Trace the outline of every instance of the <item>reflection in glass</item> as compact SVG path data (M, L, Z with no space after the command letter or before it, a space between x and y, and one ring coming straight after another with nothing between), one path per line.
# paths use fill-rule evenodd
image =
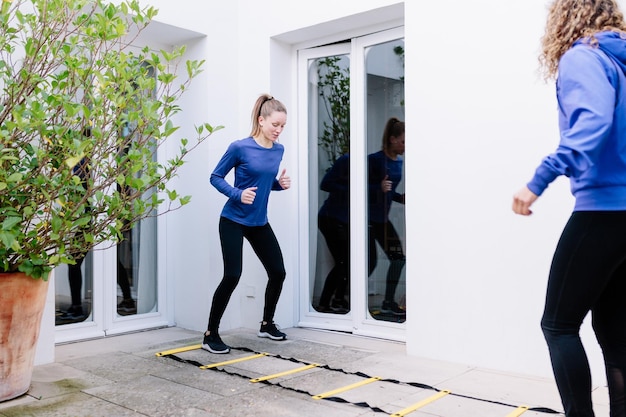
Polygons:
M156 311L157 307L157 237L156 210L152 215L135 224L130 230L125 231L117 245L117 282L118 286L117 299L117 315L124 316L146 313ZM133 123L127 123L122 130L121 135L128 137L133 135L134 127ZM152 66L145 64L144 66L151 75L155 77L155 72ZM155 191L153 190L144 194L143 198L151 199ZM151 91L141 91L140 94L155 94ZM118 190L122 191L122 186L118 184ZM141 177L141 172L136 175ZM153 155L156 159L156 151ZM127 192L133 192L129 188Z
M309 147L311 155L317 155L317 164L311 164L310 181L310 197L313 207L318 207L318 217L311 217L311 236L316 236L312 240L311 284L313 297L312 304L317 312L336 314L346 314L350 311L349 292L350 268L349 264L350 252L350 182L348 153L350 145L350 96L349 59L347 55L336 55L309 60Z
M61 325L89 321L93 319L91 314L92 308L92 290L93 286L92 253L89 251L85 257L80 257L76 259L76 264L70 265L61 265L55 268L55 325Z
M405 233L404 187L403 181L404 129L404 41L400 39L366 48L366 73L367 121L368 213L368 309L373 319L397 322L404 322L406 318L405 256L403 248Z
M59 276L67 274L67 281L56 281L55 294L56 313L55 320L56 325L75 323L87 320L91 313L92 273L90 252L79 251L81 252L71 254L74 262L56 269ZM72 169L72 175L79 179L82 191L87 189L91 180L89 157L83 157ZM85 234L89 232L89 224L79 227L74 233L74 239L79 246L84 246L86 242ZM80 135L80 141L91 136L91 128L85 127L80 133L75 131L67 134ZM83 287L83 264L87 264L85 276L85 283ZM91 209L88 204L84 210L85 215L90 213Z
M345 154L335 161L331 168L324 176L321 182L320 189L329 193L318 213L318 227L323 236L334 263L324 282L317 309L320 312L344 314L350 311L348 287L350 271L350 215L349 211L350 189L350 170L349 155Z

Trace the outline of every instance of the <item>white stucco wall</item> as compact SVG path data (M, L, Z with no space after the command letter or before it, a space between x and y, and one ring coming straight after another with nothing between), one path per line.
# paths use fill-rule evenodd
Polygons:
M407 205L407 298L409 306L406 327L407 349L409 354L485 367L546 376L551 375L547 349L539 327L548 270L554 247L573 203L566 180L558 179L535 205L535 214L527 219L513 215L510 205L513 193L526 183L543 156L554 149L557 143L556 108L553 83L544 83L537 74L537 56L545 18L546 0L511 1L483 0L476 2L410 2L405 3L407 152L411 164L406 167ZM204 330L213 293L223 269L216 224L225 199L207 183L208 175L230 142L249 134L249 111L258 94L269 91L292 108L295 104L295 84L289 44L270 42L271 36L297 31L301 42L312 41L316 34L301 29L397 2L391 1L342 2L323 0L308 3L285 0L222 2L172 2L168 0L151 0L161 11L159 19L207 34L191 46L190 53L207 59L206 69L184 101L185 121L206 121L227 126L196 151L177 179L177 189L194 196L191 205L167 216L167 261L172 323L195 330ZM269 217L284 251L288 277L275 320L285 328L297 322L297 273L296 228L296 193L292 191L272 195ZM243 278L222 320L222 329L257 326L261 315L266 277L255 256L247 251ZM286 147L284 166L291 172L296 171L295 120L290 118L281 139ZM587 323L583 331L596 383L603 379L603 369L597 345ZM304 179L292 178L295 188Z
M196 44L195 53L207 59L205 71L193 86L193 93L182 104L186 117L193 117L195 121L204 120L227 127L214 135L195 152L181 171L175 186L184 194L191 194L194 198L189 206L167 216L167 273L172 300L169 306L173 312L172 323L191 329L203 330L206 326L212 295L221 278L222 270L221 250L217 231L219 217L225 198L208 184L208 177L231 141L247 136L250 131L250 114L252 106L259 94L269 92L285 103L289 111L287 127L280 137L286 148L282 166L292 175L292 190L273 194L270 200L269 213L270 222L281 244L288 275L275 319L282 327L291 327L297 322L298 276L297 240L297 187L300 180L295 177L297 157L295 103L295 70L291 45L285 41L270 41L277 34L296 43L341 32L345 27L333 23L336 19L392 4L398 1L370 1L341 3L321 2L309 6L284 0L265 2L246 1L223 3L207 2L185 9L171 2L151 0L151 4L159 9L159 19L166 23L205 33L207 37ZM257 327L262 315L263 299L267 277L261 265L246 243L244 269L242 279L229 304L221 324L223 330L240 327ZM323 32L300 33L302 28L326 23ZM188 23L186 17L191 9L194 16Z
M413 155L413 164L407 167L407 182L413 191L407 198L407 212L418 213L407 220L407 228L413 232L407 243L410 259L418 260L407 264L412 309L408 310L408 351L412 354L540 375L551 375L547 349L539 325L542 312L547 276L553 250L573 205L567 180L559 178L534 205L534 214L526 219L511 212L512 195L528 181L543 156L554 150L558 142L557 113L553 82L543 83L537 72L537 59L546 16L546 1L506 2L487 0L478 2L457 2L452 14L448 3L406 3L407 22L407 106L407 154ZM582 330L591 360L595 384L604 379L600 352L587 322Z

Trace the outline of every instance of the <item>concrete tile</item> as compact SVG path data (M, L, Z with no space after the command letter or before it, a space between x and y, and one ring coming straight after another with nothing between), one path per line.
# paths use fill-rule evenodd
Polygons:
M474 401L451 395L446 395L427 404L408 415L414 417L431 417L435 416L440 417L466 417L470 416L491 417L505 417L516 409L500 405ZM394 404L395 408L391 408L391 413L396 413L410 407L414 407L421 402L432 398L439 393L432 391L423 391L422 393L409 397L405 398L403 402ZM525 412L524 417L529 416Z
M353 384L361 382L364 378L354 375L348 375L341 373L324 370L320 370L320 372L302 376L286 381L282 381L281 385L286 387L303 391L310 394L311 397L341 388ZM334 397L342 397L343 392L331 395ZM363 387L359 387L354 389L359 391Z
M280 373L297 370L308 366L307 364L299 363L270 356L266 356L257 360L236 363L230 366L231 371L244 375L248 375L249 379L267 377L275 375ZM311 368L286 375L271 379L271 381L282 381L308 374L320 372L320 368Z
M190 409L195 413L201 412L210 413L213 404L222 398L221 396L205 391L152 376L144 376L142 377L123 381L113 384L87 389L85 393L129 409L135 410L143 415L159 417L184 415Z
M439 388L448 390L457 393L486 400L496 401L517 406L546 407L562 413L562 405L554 382L550 379L527 376L509 374L493 371L478 369L474 369L449 380L442 384Z
M178 341L186 339L196 340L197 335L202 334L198 332L175 327L171 327L147 331L139 332L102 338L74 343L63 344L56 347L55 352L55 362L63 362L87 356L100 355L118 351L133 352L152 346L156 347L174 341Z
M44 399L80 391L87 388L113 383L113 381L95 375L63 364L54 363L46 365L35 367L33 374L30 388L28 394L33 397L39 399Z
M602 386L597 388L592 391L592 399L594 407L594 412L597 417L609 417L610 413L608 388L606 386Z
M4 417L3 410L5 410L14 407L27 405L38 401L37 399L27 393L11 400L0 402L0 416Z
M254 384L250 382L248 378L243 378L236 375L230 375L226 373L211 369L205 370L193 370L180 368L174 371L160 373L156 373L154 376L173 382L221 396L254 395L254 393L250 392L262 388L262 384Z
M378 376L385 379L393 379L401 381L436 386L452 378L456 377L472 370L469 366L425 359L416 357L409 357L402 355L383 352L362 358L354 362L344 364L343 369L352 372L362 372L366 368L370 376Z
M206 417L239 416L375 417L399 411L437 393L411 383L452 390L452 394L411 413L407 417L458 417L462 416L505 417L519 405L540 406L561 410L560 400L553 380L469 367L464 365L407 356L403 344L341 333L307 329L283 329L289 336L287 341L274 341L256 337L256 329L235 329L221 335L228 344L274 355L222 367L217 370L201 370L196 366L252 355L247 351L233 350L229 355L216 355L199 349L177 354L185 363L166 357L157 357L154 353L178 347L201 344L202 332L168 328L57 346L57 363L36 367L30 394L0 404L0 417L15 416L75 417L94 416ZM386 379L335 395L334 400L314 400L311 396L362 380L366 376L376 376ZM325 366L260 383L251 383L249 379L303 366L300 362L319 363ZM597 417L608 417L608 395L606 387L598 387L592 392ZM547 417L545 413L527 411L522 417ZM341 371L363 374L349 376Z
M128 353L117 351L108 353L78 358L68 361L66 364L75 368L115 382L131 380L145 375L151 373L157 372L172 371L178 368L174 361L167 363L161 361L156 357L147 359Z
M254 334L237 334L223 337L224 342L233 346L245 347L256 352L266 352L275 355L279 355L288 358L293 358L306 361L310 363L318 363L333 366L339 366L371 355L376 352L369 350L361 350L349 348L340 345L318 344L306 340L288 339L284 341L274 341L264 338L259 338Z
M352 406L341 404L331 404L324 402L309 400L299 395L294 395L277 387L266 386L255 392L253 396L229 397L215 402L214 407L211 411L217 416L224 417L257 417L261 416L284 417L304 416L309 417L351 417L358 416L361 409L356 409Z
M98 417L145 417L145 416L130 409L122 406L81 393L72 393L38 401L23 405L19 405L11 408L2 410L0 415L4 417L66 417L70 416L75 417L81 416Z

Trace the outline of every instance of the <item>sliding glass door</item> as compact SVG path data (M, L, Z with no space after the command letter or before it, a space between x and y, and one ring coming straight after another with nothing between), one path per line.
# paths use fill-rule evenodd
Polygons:
M300 178L308 178L308 187L300 191L301 212L300 231L306 238L301 253L303 275L300 325L346 331L403 340L407 306L405 284L404 139L404 47L402 27L327 46L299 51L299 114L300 138L307 138L300 157Z

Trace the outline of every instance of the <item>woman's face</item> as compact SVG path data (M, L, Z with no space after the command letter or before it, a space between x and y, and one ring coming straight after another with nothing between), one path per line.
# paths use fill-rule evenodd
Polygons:
M389 141L390 145L390 151L395 154L398 155L403 155L405 151L405 133L403 133L399 136L391 136Z
M273 142L277 141L285 126L287 117L286 113L282 112L274 111L269 116L265 118L261 116L259 118L259 123L261 134L264 138Z

